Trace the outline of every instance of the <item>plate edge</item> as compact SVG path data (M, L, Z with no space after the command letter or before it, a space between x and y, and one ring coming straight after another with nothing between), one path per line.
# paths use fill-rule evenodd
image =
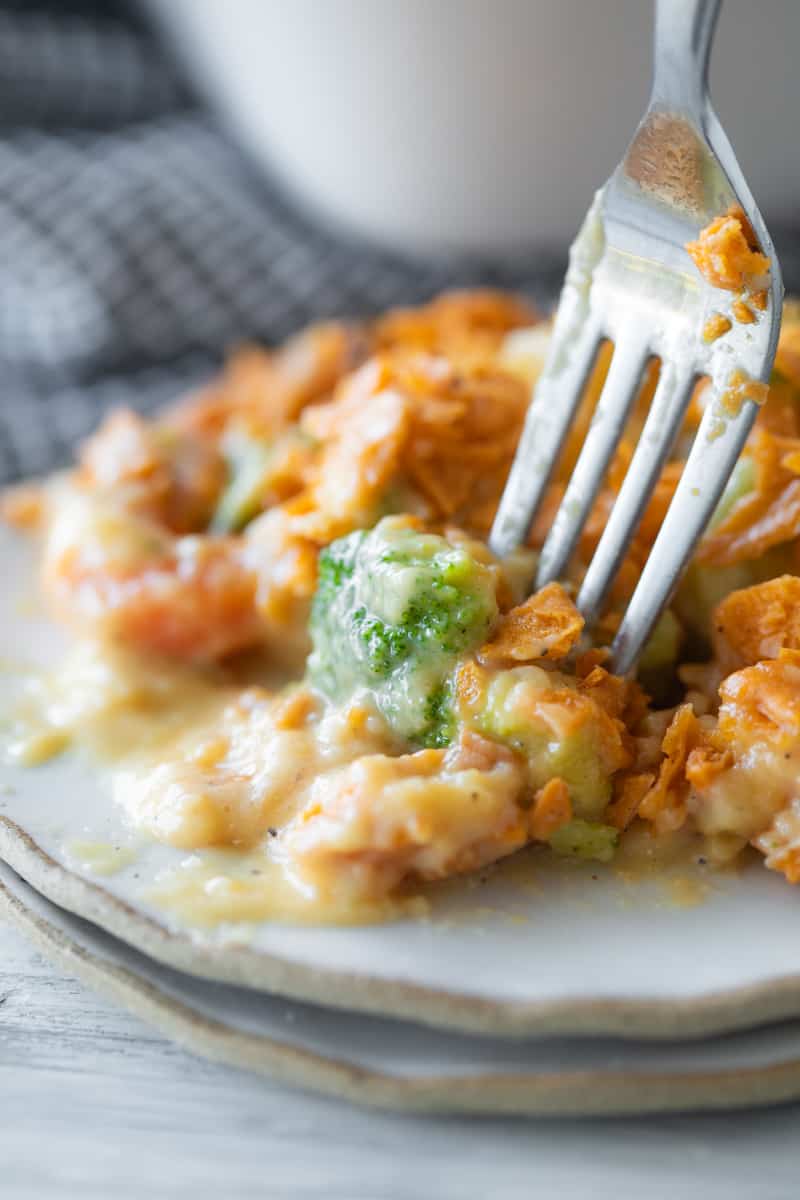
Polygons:
M276 955L258 954L246 947L225 948L225 962L211 949L200 948L189 936L172 931L103 888L61 865L15 822L0 813L0 857L46 899L104 929L155 960L189 974L337 1008L414 1021L439 1028L514 1037L537 1035L600 1035L657 1040L686 1039L741 1030L800 1015L800 976L791 976L750 987L714 993L697 1000L622 999L552 1000L541 1002L502 1001L427 988L395 979L381 979L328 969L311 968Z
M50 960L196 1055L287 1084L368 1106L403 1111L571 1117L608 1116L696 1110L721 1110L786 1101L800 1097L800 1059L765 1067L689 1073L594 1071L549 1072L524 1074L482 1073L472 1075L399 1077L286 1044L275 1039L235 1030L198 1013L126 968L104 961L25 906L24 901L0 881L0 907L12 921Z

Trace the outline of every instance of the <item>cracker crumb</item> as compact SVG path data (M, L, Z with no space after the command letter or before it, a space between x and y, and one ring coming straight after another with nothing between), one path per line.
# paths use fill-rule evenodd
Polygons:
M703 330L703 340L707 343L712 343L732 329L732 324L731 320L719 312L715 312L708 319Z
M741 208L735 205L726 213L716 218L700 232L697 240L687 243L686 248L704 279L713 287L728 291L745 292L763 288L763 277L769 272L769 259L760 252L754 232Z
M739 298L731 305L731 310L737 322L741 324L751 324L755 322L755 315L749 304L743 298Z

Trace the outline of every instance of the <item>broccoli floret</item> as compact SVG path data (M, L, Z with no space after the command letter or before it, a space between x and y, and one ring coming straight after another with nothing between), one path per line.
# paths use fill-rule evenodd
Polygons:
M554 833L550 839L551 848L559 855L603 862L607 862L612 859L619 841L619 831L613 827L596 822L590 822L579 819L573 819Z
M420 744L427 747L440 748L449 745L455 734L456 721L453 706L453 690L452 681L448 680L429 694L424 707L425 725L417 738Z
M691 639L689 646L684 648L690 658L700 658L708 653L713 611L719 602L732 591L749 587L787 572L795 573L794 543L783 543L770 548L757 557L722 566L693 561L684 575L672 605L681 623ZM740 502L752 494L755 486L756 467L753 459L746 452L736 464L709 524L707 535L713 535ZM649 679L644 686L649 687Z
M497 614L493 573L461 547L435 535L422 534L389 517L369 532L359 531L332 543L320 556L318 587L312 607L310 630L314 648L308 662L309 682L337 703L363 691L369 693L388 724L402 737L417 744L439 746L449 743L455 726L449 677L459 658L485 641Z
M727 517L739 501L754 490L756 473L755 464L751 457L744 455L736 463L731 473L723 493L709 523L708 532L712 533Z
M315 613L320 608L324 609L333 602L340 590L353 575L358 551L365 537L364 532L358 531L333 543L321 552L318 564L318 582L313 605Z
M289 427L276 440L254 435L234 425L223 438L222 447L228 470L227 486L220 497L210 525L210 531L219 535L239 532L262 511L270 474L279 455L294 446L307 447L312 444L311 439L298 427Z
M696 638L691 650L696 657L702 655L708 647L714 609L730 592L755 585L785 573L796 573L794 542L787 542L771 548L758 557L724 566L717 566L694 562L690 564L674 599L673 606L684 628Z
M542 693L547 704L554 678L537 666L523 666L500 671L489 685L484 708L477 718L478 727L487 737L504 742L527 760L530 782L534 788L543 787L551 778L560 778L567 784L575 816L591 821L599 817L611 798L611 782L602 765L601 744L597 729L589 722L555 737L549 723L536 714ZM573 683L563 676L560 681L566 696Z
M227 486L220 497L210 527L212 533L225 534L240 531L259 511L263 480L273 457L273 447L268 441L254 438L238 430L232 430L225 440L223 447L229 475Z

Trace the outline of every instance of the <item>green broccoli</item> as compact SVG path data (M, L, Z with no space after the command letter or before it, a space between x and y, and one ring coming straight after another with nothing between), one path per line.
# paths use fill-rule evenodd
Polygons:
M294 446L307 447L312 444L311 440L298 426L291 426L273 439L255 435L238 426L233 426L224 436L222 446L228 469L228 482L218 502L210 524L210 531L218 535L239 532L262 511L269 476L280 453Z
M391 728L408 742L429 746L447 745L454 732L451 676L458 659L484 642L498 613L493 573L465 550L442 537L417 532L393 518L385 518L371 532L359 531L332 543L320 556L318 585L312 608L310 627L313 649L308 661L308 680L331 700L342 701L360 693L368 693Z
M794 542L785 542L772 547L755 558L745 559L723 567L693 561L684 575L672 605L681 623L691 639L688 649L692 657L701 657L707 654L713 612L719 602L732 591L752 586L787 572L794 573ZM712 535L732 512L738 503L752 494L755 485L756 465L746 452L735 465L722 496L709 524L707 536Z
M573 819L554 833L550 839L550 846L557 855L606 862L613 858L619 841L619 831L613 827L597 822L591 822L579 819Z
M752 458L745 454L736 463L730 475L722 495L713 514L708 527L708 533L712 533L718 526L722 524L738 503L754 490L756 471L755 464Z
M529 781L534 790L544 786L551 778L560 778L566 783L576 817L594 821L600 816L611 798L611 782L602 765L601 748L597 730L590 724L584 724L560 737L554 735L551 726L538 715L538 707L543 693L547 705L555 677L536 666L529 665L502 670L490 681L483 710L478 716L477 725L481 733L492 739L503 742L527 760ZM557 685L567 695L575 686L574 681L561 675Z

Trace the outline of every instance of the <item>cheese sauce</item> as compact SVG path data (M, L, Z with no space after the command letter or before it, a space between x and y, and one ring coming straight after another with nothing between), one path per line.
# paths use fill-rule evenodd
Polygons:
M709 667L684 666L687 705L658 713L634 681L615 677L579 645L582 621L570 596L581 575L527 597L532 565L597 402L610 357L601 352L530 546L515 561L495 561L485 543L525 417L531 385L543 369L556 377L565 364L549 355L549 332L511 298L481 293L449 297L354 328L330 325L309 331L276 353L245 352L212 388L154 422L126 412L112 414L81 450L76 469L38 490L34 505L44 536L41 589L50 610L79 637L66 664L51 677L31 679L8 731L7 752L18 763L35 765L66 749L88 756L129 828L134 848L79 839L80 810L63 853L80 870L100 876L125 869L137 842L171 846L174 866L152 884L153 902L187 921L208 924L276 919L357 922L425 911L447 887L472 886L493 863L527 891L538 886L532 862L553 852L583 860L577 870L615 871L622 883L662 877L669 902L690 906L704 896L705 881L687 863L735 858L750 840L791 882L800 882L800 812L792 754L800 732L796 499L800 459L797 353L786 334L781 369L789 382L776 384L693 570L642 661L642 682L659 705L675 703L691 634L715 656ZM590 285L606 254L598 199L572 252L572 332L586 319ZM620 605L634 586L680 475L678 460L667 465L618 578ZM657 385L650 372L587 530L589 544L606 521ZM725 360L725 334L717 329L715 384L726 421L756 389ZM697 390L679 439L684 454L708 406L710 392ZM20 495L3 510L21 525L36 523ZM717 714L717 687L728 675L730 697ZM597 638L613 634L614 611ZM287 664L288 679L267 662Z

